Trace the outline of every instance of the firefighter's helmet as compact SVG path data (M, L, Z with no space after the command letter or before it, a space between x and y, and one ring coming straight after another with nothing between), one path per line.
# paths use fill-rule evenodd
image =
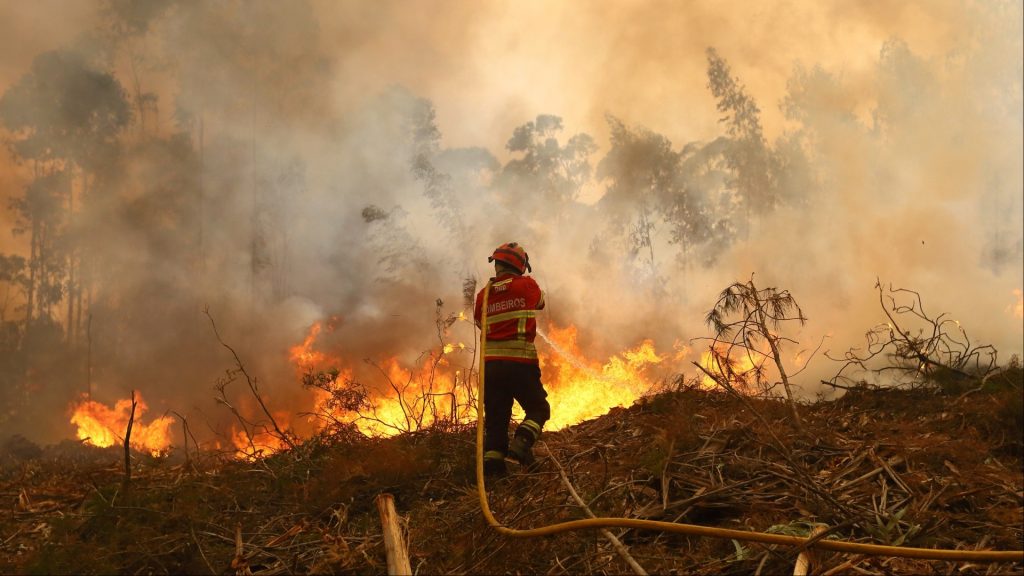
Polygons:
M524 248L519 244L515 242L511 242L500 245L488 259L488 262L500 261L508 265L517 270L521 274L527 271L532 271L528 255Z

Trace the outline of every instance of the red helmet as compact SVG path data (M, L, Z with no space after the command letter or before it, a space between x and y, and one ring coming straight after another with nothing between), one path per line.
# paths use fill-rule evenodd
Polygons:
M523 247L515 242L511 242L502 245L495 249L493 255L488 258L488 262L500 261L508 265L517 270L521 274L527 271L532 271L528 255Z

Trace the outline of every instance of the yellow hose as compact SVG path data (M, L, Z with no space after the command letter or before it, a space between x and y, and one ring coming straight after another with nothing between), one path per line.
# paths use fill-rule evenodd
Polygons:
M805 546L810 539L800 537L649 520L622 518L596 518L570 521L529 529L517 529L506 527L496 520L489 507L486 491L483 468L484 406L487 310L491 282L484 288L481 317L480 356L476 450L476 473L480 503L483 514L489 525L502 534L522 538L545 536L569 531L607 527L655 530L692 535L792 546ZM854 554L954 561L995 561L1018 562L1024 561L1024 550L1006 551L981 551L916 548L867 544L835 540L822 539L810 544L810 547Z

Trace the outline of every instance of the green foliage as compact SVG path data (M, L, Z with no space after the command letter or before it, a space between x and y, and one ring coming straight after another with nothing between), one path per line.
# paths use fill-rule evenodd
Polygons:
M796 536L805 538L810 536L813 529L817 526L824 526L820 524L803 521L795 521L785 524L780 524L772 525L764 531L770 534L778 534L792 536Z
M911 507L905 506L890 514L876 514L876 525L867 527L872 534L883 543L893 546L900 546L913 539L921 530L921 525L902 519Z

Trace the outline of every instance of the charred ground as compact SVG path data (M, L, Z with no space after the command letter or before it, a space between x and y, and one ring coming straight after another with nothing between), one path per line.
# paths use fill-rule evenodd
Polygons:
M788 422L789 407L780 400L751 399L748 404L728 394L682 386L542 438L542 469L534 474L515 473L488 486L494 516L510 527L524 528L584 517L563 486L552 457L565 469L574 486L596 515L652 519L806 536L815 523L832 529L829 536L854 541L936 548L1014 550L1024 548L1024 478L1022 474L1022 370L1015 366L985 381L895 389L854 388L838 399L799 405L805 432L797 435ZM474 480L474 429L429 430L381 440L343 433L323 434L295 448L255 462L232 461L207 454L183 461L136 454L131 482L124 482L123 452L68 443L42 449L22 439L9 438L2 447L0 573L384 573L384 547L374 497L383 491L394 494L399 512L406 519L413 570L419 573L623 573L631 570L599 533L593 530L535 539L510 539L488 528L480 512ZM796 549L650 532L615 530L637 562L651 573L780 573L793 570ZM812 573L1021 573L1022 565L959 563L855 556L815 550Z

